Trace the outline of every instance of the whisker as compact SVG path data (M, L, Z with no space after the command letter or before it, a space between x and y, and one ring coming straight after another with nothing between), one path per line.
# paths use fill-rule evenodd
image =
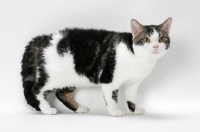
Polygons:
M166 53L163 57L162 65L164 65L166 62Z
M174 53L184 53L182 52L176 52L168 50L168 52L176 54Z
M169 54L166 54L170 60L172 63L173 61Z

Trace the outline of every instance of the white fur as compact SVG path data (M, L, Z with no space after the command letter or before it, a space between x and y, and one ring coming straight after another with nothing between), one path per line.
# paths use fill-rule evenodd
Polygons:
M44 50L45 62L45 68L49 76L48 81L45 86L46 87L42 88L42 91L51 90L53 89L51 88L56 88L73 87L86 87L93 86L96 84L91 83L87 77L85 76L81 76L77 74L74 68L74 62L72 54L69 52L64 54L64 56L60 56L57 52L57 48L56 47L58 43L58 42L62 37L63 36L60 33L54 34L53 39L50 43L53 45Z
M95 84L90 82L86 76L81 76L77 74L74 68L74 62L73 57L70 52L66 53L62 57L58 55L56 47L59 41L63 36L59 33L54 34L51 42L51 46L44 50L45 64L46 62L45 68L49 76L48 81L42 89L40 93L37 97L40 101L40 107L42 111L46 114L55 114L55 111L49 112L51 109L47 101L43 99L43 91L50 90L54 88L62 88L71 86L80 88L81 87L88 87L101 86L104 95L107 103L108 113L113 116L122 116L124 115L123 111L119 109L116 103L112 98L112 92L122 86L125 88L125 92L126 100L129 101L136 102L137 90L138 86L143 80L143 79L149 75L156 63L156 60L166 53L164 43L158 44L158 34L155 30L154 33L150 38L151 42L142 46L138 46L133 44L134 54L129 50L125 44L121 42L121 43L117 45L116 50L116 64L112 83L108 84ZM158 53L153 55L154 50L153 45L159 44ZM80 107L77 111L77 113L84 113L88 111L84 108ZM141 109L137 107L136 114L142 114L145 112Z
M39 66L38 68L37 66L36 73L36 81L38 81L38 79L40 76L39 72L38 71Z
M79 114L86 113L88 112L88 108L84 106L80 106L80 104L78 108L75 112L77 113L81 113Z
M130 112L136 115L142 115L146 112L145 111L143 108L138 108L137 106L134 112Z

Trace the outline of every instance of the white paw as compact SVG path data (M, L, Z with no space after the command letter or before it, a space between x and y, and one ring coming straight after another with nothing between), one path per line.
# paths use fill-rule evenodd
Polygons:
M133 113L133 114L138 115L143 115L145 112L146 111L142 108L136 108L134 112Z
M42 112L47 115L55 115L57 112L58 111L54 108L45 108L47 109L42 109Z
M75 112L78 113L87 113L88 112L88 108L84 106L80 106L80 104L78 108Z
M116 117L120 117L124 115L124 112L122 110L118 109L116 110L108 110L108 113L112 116Z

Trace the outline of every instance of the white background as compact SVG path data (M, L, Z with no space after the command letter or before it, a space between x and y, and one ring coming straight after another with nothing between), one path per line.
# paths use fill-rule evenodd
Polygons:
M0 0L0 7L0 79L0 132L13 131L89 131L93 132L100 131L120 131L127 131L180 132L186 132L190 131L195 132L200 132L200 127L198 121L200 118L200 32L200 1L196 0L170 0L166 1L156 0L128 0L124 1L86 0L36 0L32 1L24 0ZM169 17L173 18L170 36L171 38L171 46L170 51L167 55L160 59L151 74L145 80L140 87L138 93L138 102L140 106L145 108L147 114L140 116L130 115L123 97L123 89L120 90L119 97L119 106L128 114L121 118L115 118L108 115L100 88L77 91L75 99L81 104L86 106L90 109L89 113L84 115L76 114L67 109L55 98L53 94L48 98L52 106L58 108L58 114L54 116L41 115L41 112L37 112L26 104L23 93L20 73L21 67L20 63L25 46L35 35L48 34L67 27L75 27L105 29L109 30L130 32L130 20L133 18L145 25L161 23Z

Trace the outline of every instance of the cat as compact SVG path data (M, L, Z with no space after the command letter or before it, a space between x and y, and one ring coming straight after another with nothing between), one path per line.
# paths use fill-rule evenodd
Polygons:
M78 88L100 86L103 92L107 107L108 113L112 116L119 117L124 115L124 112L118 108L117 104L118 90L121 86L124 89L126 102L131 113L136 114L144 114L144 108L139 108L136 104L137 89L139 85L150 73L154 67L157 60L165 54L166 54L170 46L170 39L169 34L172 21L172 18L169 18L159 25L152 25L144 26L134 19L131 20L131 33L123 32L119 32L91 29L69 28L64 29L52 34L38 36L32 39L26 47L23 55L22 64L22 70L21 72L24 90L24 95L28 104L47 115L53 115L57 113L57 109L51 108L47 100L48 93L54 92L57 98L67 107L71 110L77 113L84 113L88 112L88 108L77 103L73 98L73 92Z

